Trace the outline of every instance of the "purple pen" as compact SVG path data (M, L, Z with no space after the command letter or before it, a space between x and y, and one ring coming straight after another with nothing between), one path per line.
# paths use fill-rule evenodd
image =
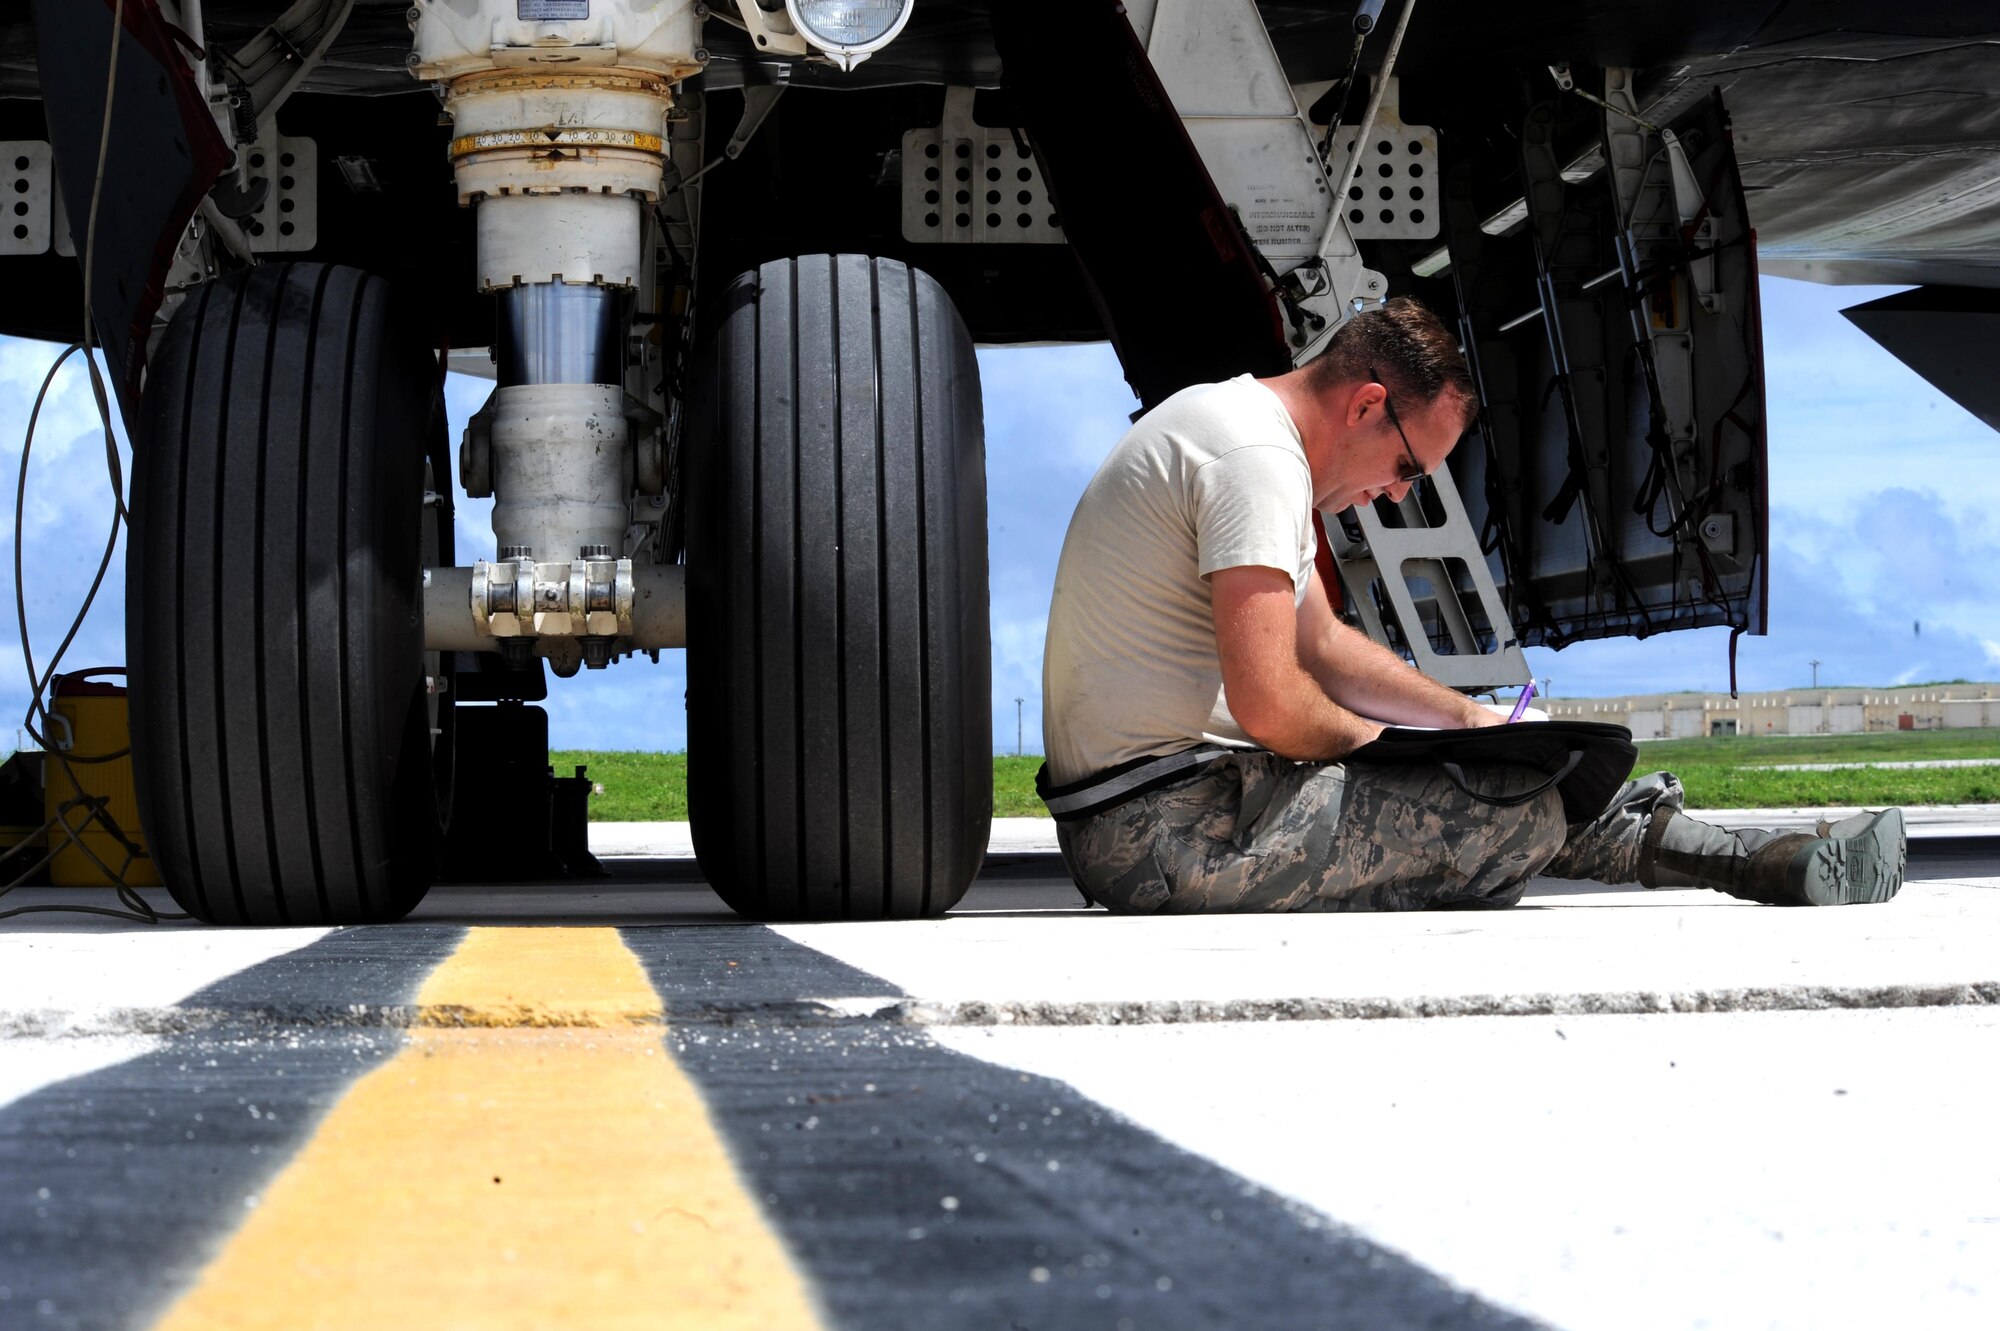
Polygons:
M1508 718L1508 724L1520 721L1530 701L1536 694L1534 683L1531 678L1524 688Z

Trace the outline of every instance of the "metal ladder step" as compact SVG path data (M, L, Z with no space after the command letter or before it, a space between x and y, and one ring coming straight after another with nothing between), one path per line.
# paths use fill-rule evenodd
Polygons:
M1360 539L1352 539L1338 513L1323 511L1320 516L1343 588L1344 602L1369 637L1409 657L1420 671L1450 687L1471 691L1518 687L1529 680L1528 666L1449 469L1445 463L1394 507L1399 525L1387 524L1372 504L1351 509ZM1437 515L1427 513L1419 487L1433 498Z

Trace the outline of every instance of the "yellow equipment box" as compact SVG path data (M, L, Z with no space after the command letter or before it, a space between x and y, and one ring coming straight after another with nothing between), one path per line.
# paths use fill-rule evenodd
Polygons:
M63 843L49 866L51 884L62 886L106 886L121 881L129 886L158 886L162 884L152 858L132 855L79 797L102 797L108 801L104 811L127 840L143 848L130 753L108 761L82 761L130 749L127 690L123 685L96 681L90 676L126 674L122 666L73 672L56 677L51 692L52 713L44 773L45 817L71 829L74 840L66 839L60 827L51 827L49 837ZM80 841L103 863L103 869L76 843Z

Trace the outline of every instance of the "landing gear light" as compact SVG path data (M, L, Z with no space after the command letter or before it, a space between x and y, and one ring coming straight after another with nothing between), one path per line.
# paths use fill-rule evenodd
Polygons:
M787 13L798 32L845 71L892 41L903 30L913 7L913 0L786 0Z

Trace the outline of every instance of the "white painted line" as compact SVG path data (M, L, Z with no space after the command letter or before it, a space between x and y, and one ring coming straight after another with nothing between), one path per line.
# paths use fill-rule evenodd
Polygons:
M1741 767L1734 770L1745 772L1766 771L1789 771L1820 772L1850 770L1901 770L2000 767L2000 758L1910 761L1756 765Z
M57 1040L13 1039L0 1044L0 1108L54 1083L87 1074L151 1052L163 1042L155 1036L116 1035Z
M1391 998L1416 1004L1497 995L1694 995L1737 990L1854 990L1914 986L1987 985L2000 980L2000 897L1987 886L1911 882L1892 904L1826 910L1776 910L1700 891L1652 891L1537 880L1520 908L1488 913L1333 914L1115 917L1095 912L968 912L936 920L773 925L774 932L897 985L915 1003L1044 1006L1143 1005L1372 1001Z
M32 1009L68 999L84 989L95 1007L169 1007L231 974L311 944L331 931L325 928L227 929L198 925L139 927L121 933L90 929L34 935L17 923L5 940L5 964L0 966L0 1010Z
M1166 1139L1346 1223L1480 1295L1559 1326L1626 1328L1985 1328L2000 1324L2000 1138L1990 1130L2000 1065L1986 1055L2000 1035L2000 1010L1525 1018L1133 1028L961 1028L928 1032L944 1047L1067 1084Z
M0 936L0 1039L16 1028L42 1035L130 1030L130 1013L168 1010L206 987L247 968L306 946L328 934L327 928L223 929L183 921L146 926L108 926L104 919L87 915L49 914L17 917ZM108 894L69 889L22 889L19 895L32 901L105 903ZM29 1045L26 1040L6 1042L5 1063ZM148 894L157 907L172 909L163 892ZM0 1095L16 1084L10 1074L0 1081ZM82 1043L99 1048L101 1041L86 1038Z

